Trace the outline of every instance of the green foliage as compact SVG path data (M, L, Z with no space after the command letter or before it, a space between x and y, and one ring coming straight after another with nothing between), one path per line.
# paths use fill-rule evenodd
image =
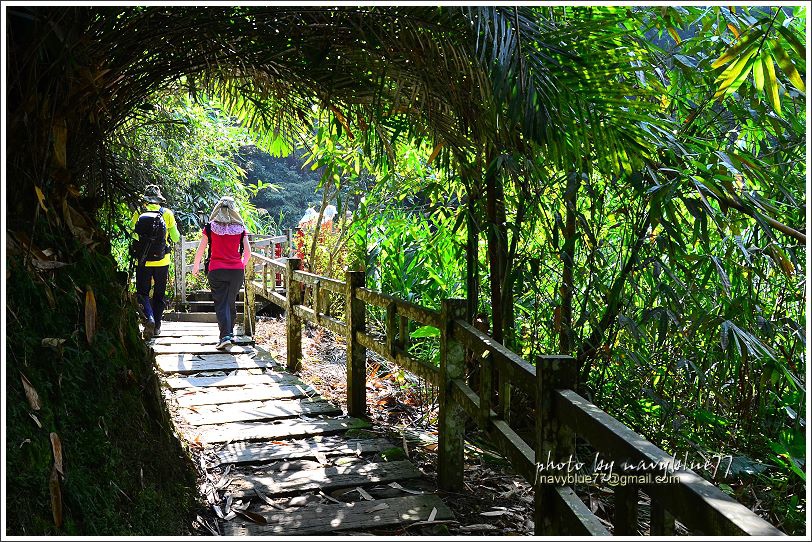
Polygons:
M90 536L95 535L187 535L193 511L195 474L191 464L164 420L168 419L145 346L138 336L135 302L123 292L122 276L111 257L72 244L60 247L59 252L69 266L51 271L33 272L23 264L22 253L9 260L9 293L6 363L6 448L7 534L31 536L56 535ZM54 526L48 482L54 462L49 435L53 431L61 439L64 463L61 491L64 522L61 530ZM84 326L85 290L92 287L97 303L97 330L89 346ZM26 376L39 396L42 407L34 412L26 399L20 375ZM35 234L42 247L55 240L47 229L40 226ZM46 338L65 339L59 347L50 347L41 343Z

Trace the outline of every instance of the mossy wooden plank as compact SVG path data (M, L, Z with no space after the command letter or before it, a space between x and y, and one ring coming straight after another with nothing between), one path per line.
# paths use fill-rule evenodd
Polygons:
M231 345L222 350L215 349L215 343L205 344L189 344L173 343L171 344L153 344L151 348L157 355L166 354L177 354L181 353L196 354L220 354L224 353L237 354L247 354L254 353L255 349L250 346Z
M288 494L317 489L324 491L342 488L384 483L422 477L420 472L410 461L396 461L385 463L354 464L343 466L331 466L319 469L295 470L275 472L271 475L246 475L233 480L229 487L233 496L252 496L256 490L272 496Z
M274 373L252 374L242 371L235 372L237 373L221 376L191 376L187 377L177 376L173 376L166 378L165 382L172 389L200 388L213 387L220 387L273 384L284 385L304 385L300 378L294 375L287 373Z
M301 415L315 416L320 415L338 415L342 413L341 409L324 400L317 401L309 400L291 400L263 402L231 403L227 404L195 407L195 409L185 408L180 411L186 422L192 425L207 425L233 422L269 420L297 417Z
M224 353L208 354L177 353L179 354L163 354L155 356L156 366L165 373L194 373L206 371L275 367L276 363L271 358L258 358L246 354L238 355Z
M253 507L251 510L261 514L268 521L265 526L237 519L221 524L224 536L312 535L317 534L331 534L335 532L350 530L361 530L379 527L396 526L405 526L417 521L426 521L435 509L435 520L444 520L453 519L453 515L446 505L436 495L412 495L364 502L323 504L304 506L298 509L281 511L265 507Z
M265 385L254 387L231 387L222 390L218 388L201 390L186 389L176 395L176 400L179 406L184 407L203 405L212 405L230 403L240 403L248 401L267 401L277 399L287 399L318 396L314 389L304 385Z
M285 459L304 458L315 457L315 451L328 456L378 453L391 448L392 444L387 439L347 439L343 437L325 436L318 436L311 439L303 440L292 440L281 443L251 443L241 442L228 444L225 448L216 454L221 464L238 463L252 463L267 462Z
M199 434L199 442L207 443L259 440L277 440L289 438L304 438L320 434L336 433L361 426L366 424L360 420L353 418L331 418L306 421L298 418L283 420L273 423L259 423L237 422L211 426L199 426L189 431L194 441Z

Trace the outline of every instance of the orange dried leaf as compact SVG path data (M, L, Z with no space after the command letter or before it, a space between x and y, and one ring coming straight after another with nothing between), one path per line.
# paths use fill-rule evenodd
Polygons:
M61 442L59 437L56 432L51 432L50 435L54 460L54 466L58 472L64 476L63 462L62 449Z
M85 295L85 327L88 344L92 344L96 329L96 303L95 296L92 290L89 287Z
M49 482L49 486L53 519L57 528L61 528L63 519L62 512L62 501L59 477L56 467L53 466Z

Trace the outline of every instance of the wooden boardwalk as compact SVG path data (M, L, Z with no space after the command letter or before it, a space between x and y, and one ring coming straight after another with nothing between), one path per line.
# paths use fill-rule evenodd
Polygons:
M365 421L343 415L342 410L320 397L317 392L278 365L267 353L254 347L248 339L223 351L216 350L217 324L209 323L165 321L160 335L150 343L178 434L198 454L207 478L200 491L215 513L216 525L209 524L210 531L225 535L322 535L370 531L420 534L403 528L452 519L451 511L433 491L433 486L394 444L370 431Z

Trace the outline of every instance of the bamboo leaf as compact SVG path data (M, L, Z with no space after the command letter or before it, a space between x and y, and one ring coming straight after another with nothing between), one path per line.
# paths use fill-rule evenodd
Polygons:
M774 57L795 88L802 92L805 92L805 85L797 70L786 52L776 40L773 40L772 46Z
M53 466L49 482L49 487L53 520L57 528L61 528L63 520L62 501L59 476L56 466Z
M85 297L85 308L84 313L86 337L89 344L92 344L96 329L96 321L97 313L95 296L92 289L88 288Z
M713 99L722 98L726 94L736 89L729 89L742 77L747 76L752 66L752 58L756 50L750 49L737 60L738 61L729 67L718 77L716 81L721 83Z
M755 87L758 91L762 91L764 86L764 70L761 56L754 61L753 70L753 75Z
M724 65L732 60L750 44L756 43L754 41L763 34L763 30L758 29L744 35L740 40L721 55L717 60L712 63L711 67L715 69Z
M50 438L54 460L54 466L59 473L64 476L63 462L62 449L61 441L57 433L51 431Z
M20 373L23 386L26 397L31 408L36 411L40 410L41 404L38 394L30 382L24 374Z
M66 168L66 151L67 129L65 118L61 118L54 121L52 128L53 145L54 159L59 168Z
M443 146L444 146L444 142L440 141L435 147L427 162L427 165L431 164L438 155Z
M773 59L768 54L762 57L765 68L765 83L767 87L767 97L777 114L781 116L781 111L780 100L778 90L778 83L776 77Z
M39 186L35 186L35 190L38 201L40 206L44 212L47 212L48 210L44 204L45 197L43 192Z
M677 45L681 44L681 39L675 28L669 26L667 30L671 36L675 41Z
M802 59L806 59L806 47L790 29L781 25L777 25L778 30L787 41L792 47L795 51L798 56Z
M712 255L711 258L715 265L723 287L728 296L732 295L731 294L731 286L729 278L723 267L721 263L717 257Z

